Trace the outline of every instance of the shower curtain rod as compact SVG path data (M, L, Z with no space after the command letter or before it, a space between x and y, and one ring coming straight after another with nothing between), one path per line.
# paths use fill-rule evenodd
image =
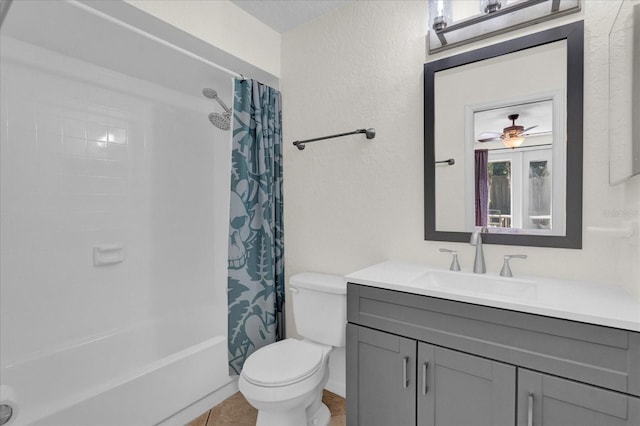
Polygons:
M326 136L310 139L299 141L294 141L293 144L295 146L300 150L305 149L305 144L308 143L327 139L339 137L356 134L365 133L367 139L373 139L375 136L375 128L370 128L368 129L360 129L350 132L343 133Z
M67 2L83 10L95 15L124 28L125 28L146 38L185 55L189 57L237 78L246 79L243 75L219 65L189 51L151 34L147 32L102 12L92 8L75 0L67 0Z

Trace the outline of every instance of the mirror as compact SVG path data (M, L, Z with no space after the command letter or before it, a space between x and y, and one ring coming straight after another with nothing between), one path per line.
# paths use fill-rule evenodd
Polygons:
M468 242L472 231L478 226L488 226L489 234L483 236L483 243L573 248L581 248L582 224L583 22L581 21L425 64L425 240Z

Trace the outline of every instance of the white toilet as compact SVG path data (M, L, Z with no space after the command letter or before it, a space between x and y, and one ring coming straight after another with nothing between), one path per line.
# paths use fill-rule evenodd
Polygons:
M334 347L341 347L345 345L346 313L346 283L342 277L317 273L301 273L290 278L291 297L297 331L305 339L299 340L290 338L265 346L249 356L245 363L239 379L239 390L251 405L258 409L257 426L326 426L330 422L330 411L322 402L322 391L328 379L329 373L328 364L329 356Z

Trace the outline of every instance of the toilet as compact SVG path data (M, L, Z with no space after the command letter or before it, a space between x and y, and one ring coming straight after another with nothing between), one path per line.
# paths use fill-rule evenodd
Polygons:
M325 274L305 272L292 276L289 283L292 305L298 333L304 338L300 340L289 338L266 346L257 350L246 359L239 380L239 389L249 403L258 410L257 426L328 426L330 419L330 413L328 407L322 403L322 391L328 380L329 374L328 361L333 348L344 346L346 329L346 283L343 277Z

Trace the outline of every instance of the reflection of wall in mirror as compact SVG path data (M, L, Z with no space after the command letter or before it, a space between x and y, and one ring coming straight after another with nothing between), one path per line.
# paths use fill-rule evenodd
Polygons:
M435 160L451 158L456 159L456 165L448 167L436 167L436 229L440 231L470 231L465 223L465 171L473 173L473 163L465 165L465 140L471 140L472 129L465 130L465 110L468 106L503 102L506 106L510 99L520 99L554 91L566 92L566 41L563 40L491 59L437 72L434 77L435 115ZM564 126L560 131L564 134Z
M609 35L610 108L609 139L609 179L612 184L619 183L636 174L640 173L640 1L623 1Z

